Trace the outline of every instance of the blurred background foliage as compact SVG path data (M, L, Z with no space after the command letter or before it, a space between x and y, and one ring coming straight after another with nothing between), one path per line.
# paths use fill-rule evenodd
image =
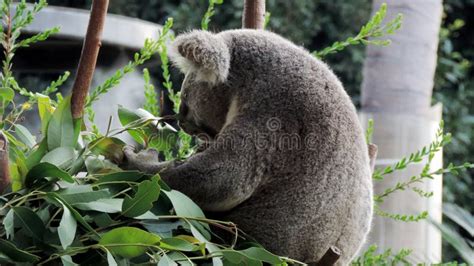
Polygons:
M474 61L474 0L444 0L444 18L440 38L438 65L433 99L433 103L440 102L444 105L444 117L446 130L453 133L453 142L445 151L445 161L460 164L467 161L474 162L474 146L472 142L474 135L474 71L470 63ZM342 40L357 33L360 27L368 20L371 10L371 0L355 0L351 1L337 0L300 0L296 1L278 0L267 0L267 9L271 14L269 29L288 38L312 51L324 48L335 41ZM175 29L178 33L194 28L199 28L201 17L207 7L207 0L115 0L110 3L110 13L125 15L163 24L167 17L172 16L175 20ZM326 60L340 78L356 104L359 103L360 86L362 77L361 69L364 58L364 46L351 46L341 52L328 56ZM456 204L474 214L474 193L472 193L474 171L460 173L459 177L444 175L444 200ZM215 31L240 27L243 0L226 0L222 6L218 6L216 15L211 23L210 30ZM89 8L91 0L49 0L50 5L55 5L82 8ZM459 259L451 247L445 245L443 260L448 261ZM470 237L462 228L454 226L466 237Z

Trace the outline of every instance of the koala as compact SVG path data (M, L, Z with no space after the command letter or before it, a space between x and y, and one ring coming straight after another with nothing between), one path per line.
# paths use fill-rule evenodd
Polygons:
M168 162L146 161L141 153L136 153L130 148L125 150L126 157L142 171L159 174L171 188L184 192L206 211L217 214L222 219L233 221L271 252L314 265L332 245L338 247L342 253L338 265L347 265L362 245L370 228L372 213L372 185L368 151L355 108L340 82L327 65L312 56L309 52L274 33L261 30L239 30L222 31L217 34L204 31L194 31L178 36L172 44L170 55L171 60L185 75L182 87L179 123L182 129L191 134L209 139L207 148L181 162Z

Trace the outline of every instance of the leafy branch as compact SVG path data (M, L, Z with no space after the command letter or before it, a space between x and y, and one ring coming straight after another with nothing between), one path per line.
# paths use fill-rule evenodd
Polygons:
M320 51L316 51L311 54L318 58L322 58L330 54L336 53L342 50L351 45L356 45L360 44L369 45L369 44L386 46L390 44L390 40L385 39L379 39L385 36L394 34L401 27L403 18L403 14L398 14L395 18L383 26L382 23L386 16L387 5L384 3L371 19L362 27L358 34L354 37L350 37L343 41L338 41L334 43L330 46Z
M204 30L208 30L209 24L211 20L212 16L216 15L215 14L215 5L219 5L223 3L223 0L209 0L209 4L207 9L201 21L201 29Z

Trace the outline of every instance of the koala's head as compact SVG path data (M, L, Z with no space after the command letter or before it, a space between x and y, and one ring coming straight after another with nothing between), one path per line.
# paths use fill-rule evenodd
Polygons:
M178 116L180 126L187 132L191 134L206 134L211 137L214 138L224 125L226 121L226 117L230 103L229 90L226 82L230 66L230 55L228 47L222 38L218 35L203 31L195 31L181 35L175 39L170 50L170 58L174 63L185 75L181 90L181 104Z

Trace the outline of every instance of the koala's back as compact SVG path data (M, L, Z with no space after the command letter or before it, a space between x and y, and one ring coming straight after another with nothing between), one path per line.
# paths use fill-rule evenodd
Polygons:
M280 255L286 255L307 262L316 262L330 246L335 245L344 252L339 264L347 264L362 244L369 229L372 212L372 186L367 147L355 108L337 78L325 64L315 59L303 49L272 33L249 30L236 30L220 33L229 47L232 59L229 80L239 89L236 93L240 107L239 114L229 127L240 128L251 123L257 132L267 140L269 144L248 155L257 162L256 174L263 176L263 181L252 197L232 210L227 217L253 236L266 247Z

